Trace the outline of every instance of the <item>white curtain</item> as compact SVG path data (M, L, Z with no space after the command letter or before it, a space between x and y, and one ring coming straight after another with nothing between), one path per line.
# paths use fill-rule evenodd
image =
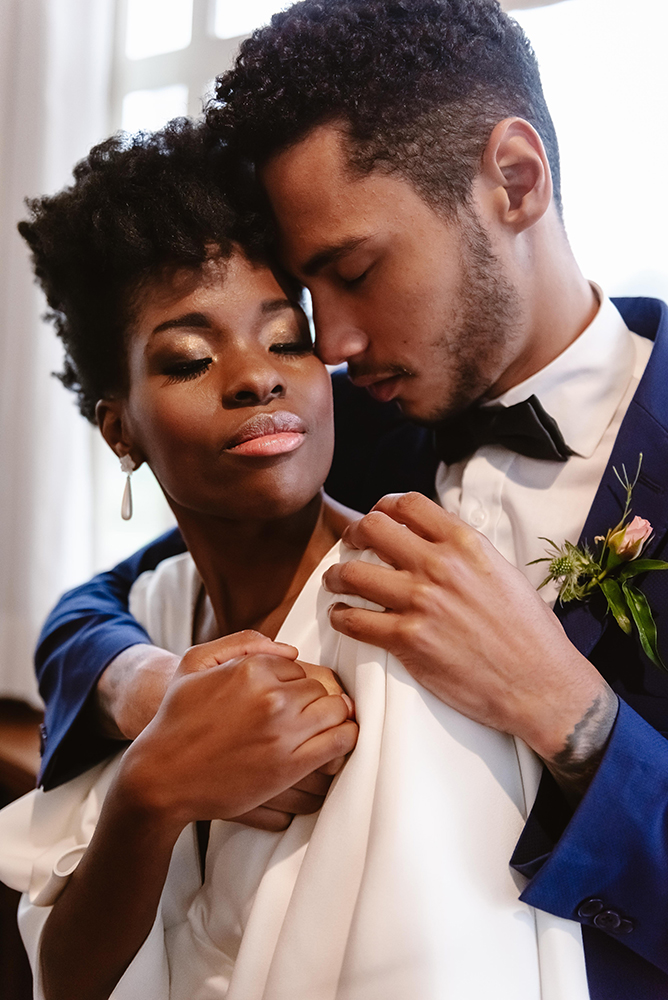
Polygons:
M45 303L32 281L26 247L16 231L16 222L25 216L24 197L55 191L68 181L73 163L107 132L109 79L113 33L113 0L0 0L0 696L37 700L32 664L32 649L41 623L60 592L90 575L93 564L92 489L92 431L80 417L70 396L49 373L61 367L61 351L50 328L39 319Z

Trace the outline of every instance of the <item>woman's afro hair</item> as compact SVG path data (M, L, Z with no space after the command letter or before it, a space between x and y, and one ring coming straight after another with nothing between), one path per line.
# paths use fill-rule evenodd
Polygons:
M65 347L64 370L59 376L65 386L77 392L80 412L94 423L96 401L127 389L125 334L132 317L132 297L145 280L172 266L198 268L213 253L226 260L238 245L251 260L263 262L269 258L271 240L264 217L257 209L252 181L234 167L221 140L202 124L179 118L157 133L118 134L97 145L73 170L74 183L57 194L26 201L32 216L17 227L31 249L35 274L45 293L52 321Z
M363 173L377 166L404 174L432 204L453 210L467 198L485 147L495 125L503 118L516 115L530 121L544 140L553 176L555 200L560 207L558 149L553 125L545 103L535 56L520 26L503 12L496 0L304 0L279 13L242 44L235 66L218 79L216 95L207 108L208 122L257 164L300 140L318 124L339 121L347 128L349 161Z

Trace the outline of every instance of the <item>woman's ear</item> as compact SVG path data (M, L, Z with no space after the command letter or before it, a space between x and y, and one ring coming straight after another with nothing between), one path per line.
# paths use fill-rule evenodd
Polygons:
M134 462L136 469L143 463L144 457L136 446L126 425L123 401L114 399L102 399L97 402L95 411L97 424L103 437L109 446L120 459L129 454Z
M552 201L553 192L550 166L541 138L533 127L522 118L509 118L501 121L494 128L483 155L482 172L488 197L492 198L498 220L518 232L525 230L540 220L547 211Z

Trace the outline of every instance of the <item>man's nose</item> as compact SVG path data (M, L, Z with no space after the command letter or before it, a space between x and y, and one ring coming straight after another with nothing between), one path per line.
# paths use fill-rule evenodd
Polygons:
M368 337L347 311L339 311L334 308L324 306L318 307L314 301L313 315L316 339L315 344L318 357L326 364L334 366L347 362L366 351L369 345Z

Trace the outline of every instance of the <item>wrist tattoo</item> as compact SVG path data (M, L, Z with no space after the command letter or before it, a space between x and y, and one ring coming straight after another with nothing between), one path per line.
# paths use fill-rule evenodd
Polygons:
M545 760L546 765L562 790L568 801L573 807L577 805L589 786L603 757L618 710L618 699L612 689L606 686L602 694L597 696L567 738L564 748L550 760Z

